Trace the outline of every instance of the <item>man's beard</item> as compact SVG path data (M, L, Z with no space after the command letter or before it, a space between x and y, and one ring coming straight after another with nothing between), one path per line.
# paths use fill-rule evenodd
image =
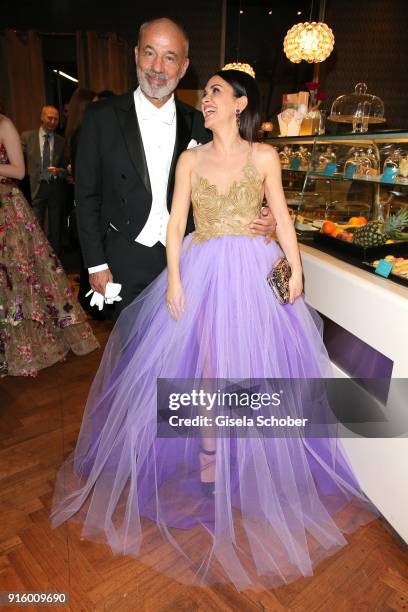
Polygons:
M143 93L150 98L157 99L162 99L172 94L176 87L178 83L176 79L168 80L167 77L163 76L159 73L155 73L154 71L143 71L137 68L137 73L139 85ZM147 81L147 76L151 76L155 78L163 79L163 86L158 86L152 85Z

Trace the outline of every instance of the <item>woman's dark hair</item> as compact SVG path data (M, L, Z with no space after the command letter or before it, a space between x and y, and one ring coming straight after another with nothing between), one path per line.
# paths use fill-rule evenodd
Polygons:
M82 123L85 110L89 103L91 103L96 95L94 91L83 88L79 88L74 91L71 97L68 108L67 123L65 133L67 158L71 160L71 141L73 136L79 129Z
M229 84L232 88L236 97L246 96L248 101L246 108L241 112L240 119L240 125L239 132L241 137L245 140L252 142L257 139L257 134L260 121L260 94L255 79L246 73L236 70L222 70L215 73L215 75L219 76Z

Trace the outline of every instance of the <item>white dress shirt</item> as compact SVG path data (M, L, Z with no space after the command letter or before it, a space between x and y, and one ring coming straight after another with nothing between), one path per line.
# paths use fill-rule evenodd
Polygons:
M135 106L145 154L152 193L152 204L148 219L142 230L134 240L140 244L151 247L160 241L165 247L166 241L166 234L169 217L167 206L167 191L170 169L173 156L176 136L176 108L173 95L160 109L153 105L143 94L139 86L134 93ZM102 264L88 269L90 273L101 271L108 268L107 264Z

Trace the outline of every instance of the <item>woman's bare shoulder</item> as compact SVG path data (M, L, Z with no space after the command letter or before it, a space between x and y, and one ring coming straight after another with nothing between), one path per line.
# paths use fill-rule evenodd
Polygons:
M265 143L254 143L253 146L255 155L264 160L274 160L279 159L277 152L275 147L269 144Z
M187 149L182 152L179 157L178 162L178 163L183 165L185 167L191 165L195 163L196 154L195 149Z
M198 155L202 153L207 151L211 142L203 145L198 145L182 152L179 158L179 163L181 162L184 168L188 168L193 169L197 163L197 159Z
M189 173L193 171L197 163L197 151L198 147L188 149L184 150L180 155L178 159L177 166L178 171L182 171L184 173Z
M0 132L7 132L14 128L14 124L12 122L7 116L0 114Z
M15 142L20 142L20 138L16 128L13 122L7 117L3 115L0 115L0 142L5 143L10 146Z
M266 170L278 164L280 168L279 156L274 146L265 143L254 143L253 148L253 157L256 164L260 168Z

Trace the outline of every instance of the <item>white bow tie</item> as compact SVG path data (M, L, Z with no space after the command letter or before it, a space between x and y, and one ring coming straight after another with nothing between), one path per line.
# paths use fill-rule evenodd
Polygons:
M142 120L148 120L152 118L155 118L164 123L170 125L173 123L175 115L175 106L166 106L162 108L152 109L143 109L140 114Z

